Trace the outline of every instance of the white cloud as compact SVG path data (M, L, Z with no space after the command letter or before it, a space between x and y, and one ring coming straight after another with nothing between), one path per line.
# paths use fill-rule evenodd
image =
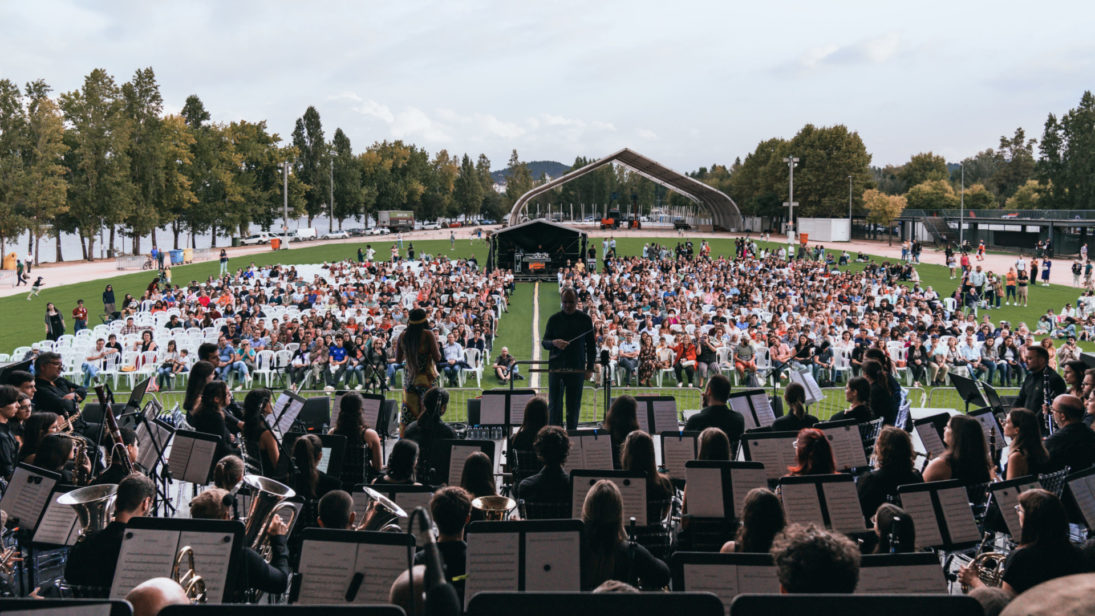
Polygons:
M867 64L882 64L894 57L900 49L901 41L899 34L891 32L873 38L861 40L847 45L840 45L833 43L812 47L800 56L796 64L802 69L814 69L820 67L838 65L853 66Z
M640 128L637 132L638 137L647 140L657 140L657 135L654 131L647 128Z

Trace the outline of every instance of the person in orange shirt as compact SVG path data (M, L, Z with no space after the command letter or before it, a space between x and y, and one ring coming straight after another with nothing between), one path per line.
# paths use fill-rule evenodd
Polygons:
M678 382L678 387L683 387L684 381L682 377L682 373L687 375L689 387L693 387L697 354L697 350L691 338L688 334L684 334L679 337L680 342L674 347L674 352L676 357L673 368Z
M1006 305L1011 305L1013 301L1018 305L1016 293L1017 275L1015 268L1010 268L1005 277L1006 283Z

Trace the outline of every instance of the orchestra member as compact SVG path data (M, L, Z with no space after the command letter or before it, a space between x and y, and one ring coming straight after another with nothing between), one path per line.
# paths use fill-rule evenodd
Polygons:
M352 490L354 486L366 482L369 477L379 475L382 469L382 444L378 433L374 429L367 427L364 412L364 400L361 395L355 392L350 392L342 396L335 425L328 434L345 436L347 441L342 467L341 479L344 489Z
M372 483L377 484L420 485L416 480L416 468L418 464L419 452L419 446L415 441L407 439L401 439L395 442L389 455L387 471Z
M549 409L547 399L541 396L532 397L526 404L521 426L509 441L510 455L506 460L512 460L511 470L514 474L514 481L515 485L539 471L542 466L537 459L533 446L538 431L549 423Z
M578 300L576 291L571 287L565 287L560 294L561 310L548 318L542 341L543 348L549 351L549 398L550 420L553 425L563 425L563 412L564 394L566 405L566 428L576 430L579 419L583 383L593 377L596 345L593 322L589 315L577 308Z
M34 412L24 423L24 430L23 443L19 451L19 461L33 464L41 441L48 435L54 432L57 426L62 420L61 416L51 412Z
M623 507L622 497L618 487L611 480L598 480L586 495L582 510L584 551L582 555L581 578L581 590L592 590L608 579L622 581L644 589L659 589L667 585L670 579L669 569L665 563L651 555L647 549L639 544L629 544L624 530Z
M710 427L720 428L732 443L737 443L744 432L744 417L739 413L730 409L726 403L729 398L731 387L730 381L722 374L711 376L703 393L704 408L687 420L685 431L701 431Z
M439 441L456 439L456 432L441 419L447 409L450 394L442 389L435 387L426 392L422 398L423 408L416 420L406 427L403 438L417 443L419 448L417 476L428 481L433 481L441 478L431 478L430 471L440 462L434 458L439 454Z
M796 456L796 464L788 468L789 476L795 476L826 474L832 474L836 472L836 463L829 440L821 429L811 428L806 428L799 431L795 442Z
M902 430L888 425L880 433L875 443L873 456L876 469L860 477L857 483L860 504L865 518L872 516L883 503L895 501L898 493L898 486L924 482L922 474L913 467L915 454L909 434Z
M34 465L43 469L61 474L61 483L68 484L74 484L74 470L70 470L65 467L73 458L75 453L74 442L75 437L59 434L49 434L42 440L35 458ZM91 469L90 461L86 455L82 460L74 460L74 465L80 465L85 475L90 477Z
M646 477L647 525L654 525L664 520L669 510L675 490L668 476L658 472L653 441L649 434L637 429L628 435L622 448L621 461L623 470L643 472Z
M819 421L817 417L808 414L806 407L806 390L800 383L791 383L785 390L784 399L789 412L775 420L771 426L772 431L792 431L796 432L804 428L812 427Z
M145 581L135 587L125 596L125 600L131 604L133 609L133 616L155 616L166 607L173 605L190 605L190 600L185 591L179 583L171 578L157 577Z
M1053 419L1059 427L1054 433L1045 439L1045 446L1049 454L1049 468L1055 470L1068 466L1073 469L1085 469L1095 464L1095 432L1082 422L1085 409L1079 398L1067 394L1057 395L1051 406Z
M475 498L486 496L497 496L497 491L494 476L493 461L490 456L480 450L467 455L461 476L460 486Z
M1037 416L1030 409L1014 408L1008 414L1003 429L1004 436L1011 440L1005 478L1008 480L1029 475L1048 472L1050 467L1050 457L1041 437Z
M820 528L813 524L806 525L792 524L776 537L771 552L775 561L781 592L785 594L808 593L854 593L859 577L860 555L858 547L844 535Z
M858 423L866 423L875 418L870 406L871 384L865 377L853 377L848 380L845 389L845 397L849 405L848 409L839 412L831 417L831 421L837 421L847 419L853 419Z
M467 546L465 539L465 528L471 518L473 496L461 487L447 486L436 491L430 501L430 514L438 529L437 546L444 569L444 577L454 588L463 605L466 574ZM420 549L415 554L414 565L426 565L426 549Z
M724 461L730 461L732 458L732 452L730 442L726 435L721 429L715 428L706 428L700 434L698 438L698 447L697 460Z
M128 460L130 469L137 470L137 460L139 456L139 449L136 432L128 427L120 427L119 432L122 439L122 447L114 447L113 450L108 449L106 457L110 462L109 467L92 482L93 485L104 484L117 484L129 474L126 465L119 458L124 455ZM104 441L111 442L104 433Z
M213 474L214 486L228 491L232 491L242 482L245 471L245 466L243 460L238 456L231 455L221 459L214 467Z
M356 520L356 514L353 510L353 500L349 493L340 489L329 491L319 500L317 510L317 523L319 527L326 528L347 530L352 529Z
M201 398L191 419L191 425L198 431L220 437L216 448L215 457L216 461L228 455L240 455L227 426L225 408L232 399L232 393L224 381L214 380L205 385Z
M1027 374L1022 383L1020 391L1012 405L1013 408L1025 408L1034 411L1039 420L1039 425L1043 427L1045 420L1045 414L1051 411L1049 402L1054 400L1058 395L1065 393L1067 386L1062 377L1053 369L1049 365L1050 359L1048 351L1040 345L1027 345L1024 352L1027 369ZM1044 391L1047 384L1050 391Z
M726 542L721 549L721 553L768 553L771 549L774 539L786 526L784 510L778 496L767 488L754 488L749 491L743 503L742 520L734 540Z
M571 490L569 476L563 467L567 460L570 449L570 441L565 430L556 426L546 426L540 430L534 443L534 449L542 467L538 473L522 481L518 487L517 496L525 501L545 504L570 505L571 499Z
M915 526L912 517L904 510L897 506L890 503L882 503L871 517L872 525L877 542L873 553L877 554L900 553L910 553L915 551Z
M53 352L43 352L35 359L36 391L34 395L34 405L37 410L53 412L68 418L79 411L79 405L86 396L86 389L76 386L61 376L63 369L63 362L60 354ZM85 428L85 424L82 419L77 419L78 427L82 432Z
M296 439L293 448L293 459L296 465L297 472L294 487L296 493L306 499L313 501L334 490L340 489L341 481L322 472L318 468L318 463L322 459L323 451L322 440L315 434L305 434Z
M946 426L943 439L946 449L941 456L931 461L922 473L926 482L954 479L960 480L967 485L987 483L994 474L981 425L976 419L963 415L956 415L951 417Z
M0 385L0 475L6 479L11 477L18 462L18 443L12 429L16 417L19 411L19 399L23 395L16 387L9 385Z
M243 439L249 451L254 452L260 463L262 475L266 477L275 478L277 474L280 453L277 441L267 422L267 418L273 413L272 395L270 391L260 387L249 392L244 399L244 418Z
M629 395L622 395L613 400L603 423L603 429L609 433L612 447L613 469L619 469L621 464L621 457L620 453L624 442L629 434L639 429L639 424L636 417L638 404L635 398Z

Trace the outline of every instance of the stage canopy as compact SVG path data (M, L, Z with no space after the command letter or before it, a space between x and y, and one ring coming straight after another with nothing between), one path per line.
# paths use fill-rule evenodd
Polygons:
M585 252L587 239L586 234L567 226L539 219L504 228L493 234L491 241L491 266L499 268L512 268L516 274L542 275L553 274L560 268L566 266L567 262L577 263Z
M743 228L743 220L739 209L731 198L717 189L662 165L629 149L625 148L619 151L536 187L522 195L515 203L508 217L509 224L514 225L520 222L527 203L533 198L605 165L615 162L623 165L645 177L681 195L702 206L710 213L713 224L716 229L733 230Z

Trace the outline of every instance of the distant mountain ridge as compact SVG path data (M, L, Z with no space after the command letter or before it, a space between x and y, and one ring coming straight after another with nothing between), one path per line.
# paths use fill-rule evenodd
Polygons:
M561 176L570 170L570 165L565 164L554 161L532 161L527 163L534 181L537 181L545 174L553 179ZM491 172L491 176L493 181L500 184L505 182L511 172L511 167L505 169Z

